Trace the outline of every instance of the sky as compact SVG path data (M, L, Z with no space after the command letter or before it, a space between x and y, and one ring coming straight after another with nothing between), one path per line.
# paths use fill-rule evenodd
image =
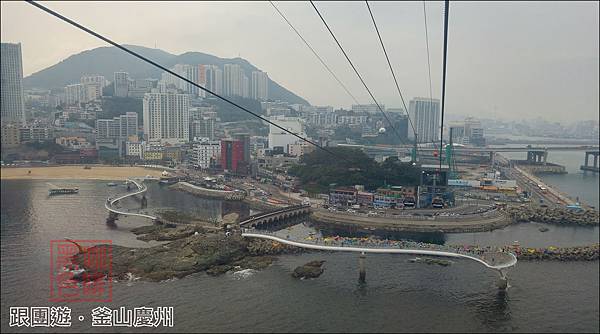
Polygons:
M457 2L451 1L449 16L446 98L446 114L505 119L531 119L539 117L551 121L599 120L599 2ZM174 54L197 51L225 58L242 57L269 74L270 78L316 105L329 105L349 108L353 101L324 68L268 2L88 2L41 2L46 6L99 32L118 42L158 48ZM22 42L24 76L50 66L74 54L106 44L26 3L2 1L1 6L1 42ZM374 2L369 1L406 102L414 97L430 97L423 2ZM378 101L390 108L402 105L367 9L364 2L315 2L317 6ZM362 104L373 101L327 31L309 2L274 2ZM443 2L426 2L431 68L432 97L441 99L443 26Z

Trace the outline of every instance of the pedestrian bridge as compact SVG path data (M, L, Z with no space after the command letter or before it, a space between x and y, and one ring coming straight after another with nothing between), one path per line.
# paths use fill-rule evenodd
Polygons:
M285 208L265 213L261 213L250 216L240 223L240 227L255 228L259 228L270 224L277 221L282 220L310 213L311 209L309 204L304 204L302 205L298 205L285 207Z
M405 248L389 246L380 247L345 245L342 243L333 244L300 242L281 237L272 232L252 230L243 230L242 237L266 239L279 242L288 245L302 248L329 251L335 251L367 253L404 254L438 256L456 258L465 258L477 262L490 269L502 271L511 267L517 263L517 259L514 254L505 252L487 252L480 254L474 252L464 251L458 251L450 247L437 245L428 244L431 248L427 248L409 247L413 244L416 245L419 243L411 243Z
M141 182L136 181L134 178L131 178L126 181L132 183L137 187L138 190L134 192L125 194L114 199L108 198L105 203L105 207L111 214L115 215L136 216L146 218L153 220L157 220L157 217L145 214L133 212L125 211L115 208L114 204L125 198L141 194L147 191L147 187L143 183L143 177Z

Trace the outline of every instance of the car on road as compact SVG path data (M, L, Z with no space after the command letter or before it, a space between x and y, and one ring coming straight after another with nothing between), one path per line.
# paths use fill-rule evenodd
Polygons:
M347 209L346 211L349 213L355 213L357 212L353 209Z

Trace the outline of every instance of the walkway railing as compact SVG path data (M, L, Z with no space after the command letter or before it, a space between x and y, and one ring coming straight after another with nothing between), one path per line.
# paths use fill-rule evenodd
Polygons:
M438 256L456 258L464 258L478 262L488 268L500 271L513 266L517 263L517 258L513 253L505 252L473 251L446 246L405 241L392 242L386 241L372 245L358 244L341 241L320 241L310 242L293 240L289 238L284 238L273 232L251 229L243 229L242 233L242 237L266 239L276 241L284 244L302 248L330 251L341 251L350 252L373 253L403 254L424 255Z
M127 179L127 182L131 182L131 183L135 184L138 189L136 192L126 194L121 196L114 199L108 199L105 203L105 207L108 211L116 214L133 216L137 216L154 220L158 218L157 217L145 214L125 211L123 211L114 207L114 204L123 199L129 197L141 194L147 191L147 187L143 183L139 183L133 179Z

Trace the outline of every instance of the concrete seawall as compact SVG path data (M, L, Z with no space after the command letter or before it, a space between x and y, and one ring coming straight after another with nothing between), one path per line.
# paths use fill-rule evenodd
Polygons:
M211 189L196 186L187 182L179 182L175 184L170 186L171 189L184 191L198 196L209 198L222 199L230 201L241 201L246 197L246 193L243 191L230 191Z
M420 220L407 218L403 219L397 218L367 217L341 213L334 213L322 210L316 210L311 214L311 218L316 221L345 228L362 228L384 230L398 232L433 232L454 233L477 232L488 231L505 227L512 224L512 219L503 213L497 212L491 216L479 215L463 216L459 218L449 218L441 220Z

